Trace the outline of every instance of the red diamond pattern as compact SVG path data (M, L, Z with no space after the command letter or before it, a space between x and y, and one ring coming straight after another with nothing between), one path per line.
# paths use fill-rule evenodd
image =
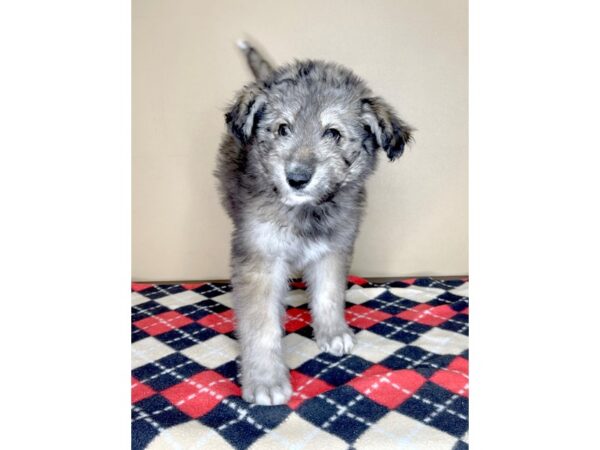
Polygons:
M293 391L292 397L288 403L288 406L293 409L297 409L304 401L314 397L322 393L333 389L333 386L320 379L308 376L292 369L290 376L290 380Z
M132 391L131 393L132 403L135 403L139 401L149 397L155 394L154 390L148 386L140 382L132 376L131 378Z
M420 304L410 309L397 314L397 317L407 320L412 321L431 326L437 326L451 318L457 314L449 305L432 306L427 304Z
M154 285L147 283L132 283L132 290L136 292L138 292L151 287Z
M210 411L225 398L232 395L239 396L241 392L239 387L213 370L199 373L184 381L160 393L181 411L193 418L199 417Z
M190 283L188 284L182 284L181 286L186 289L189 290L197 289L198 288L206 284L207 283Z
M290 282L290 288L295 289L305 289L306 287L306 283L303 281L294 281Z
M308 310L295 308L291 308L287 310L287 319L285 325L285 330L288 332L294 332L311 324L311 315Z
M446 369L438 370L429 380L452 392L468 398L468 361L458 355Z
M175 311L169 311L154 316L142 319L133 323L137 327L141 329L150 335L155 336L186 325L194 322L187 317Z
M208 315L198 320L198 323L204 326L212 329L220 333L228 333L234 330L234 314L233 310L228 310L222 313L216 313Z
M365 371L362 375L349 382L351 386L372 400L391 409L396 408L407 399L411 397L426 381L424 377L415 371L411 370L391 370L379 365L375 365Z
M363 286L363 285L368 284L368 280L367 280L363 278L351 275L350 274L347 278L347 282L348 280L349 282Z
M368 328L393 316L392 315L384 312L371 309L361 305L356 305L346 309L345 314L345 318L349 325L364 329Z

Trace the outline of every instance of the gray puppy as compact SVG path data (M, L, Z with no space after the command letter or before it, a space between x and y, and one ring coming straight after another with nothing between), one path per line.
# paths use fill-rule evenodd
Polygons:
M215 175L219 178L223 204L234 223L231 257L233 294L238 336L241 346L241 381L244 400L263 405L286 404L292 392L282 350L282 325L285 314L284 300L290 275L302 272L307 283L316 342L320 349L338 356L349 353L355 344L355 338L344 317L346 278L365 202L365 180L375 169L379 148L392 160L400 156L411 137L411 128L399 118L388 104L371 92L364 82L349 70L336 64L313 60L303 61L273 69L257 51L245 42L239 42L257 79L240 90L226 115L227 131L220 148Z

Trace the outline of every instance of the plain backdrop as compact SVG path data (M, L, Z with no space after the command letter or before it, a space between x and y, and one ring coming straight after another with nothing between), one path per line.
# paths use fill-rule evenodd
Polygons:
M467 0L379 0L373 1L345 0L262 1L133 0L132 9L132 274L136 281L227 279L231 223L220 205L213 173L220 138L225 131L223 113L236 91L253 78L234 41L246 37L267 54L272 63L279 64L305 58L333 60L352 69L368 82L373 91L390 102L404 119L416 128L415 142L397 162L390 163L381 155L378 172L368 181L368 205L355 251L352 272L364 276L456 275L468 274L468 8Z

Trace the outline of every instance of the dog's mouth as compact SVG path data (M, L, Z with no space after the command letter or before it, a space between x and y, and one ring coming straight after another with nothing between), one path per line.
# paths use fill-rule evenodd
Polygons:
M308 204L311 204L315 206L320 206L332 202L338 193L342 183L338 183L333 188L318 196L301 191L288 193L282 196L282 202L288 206L296 206Z
M313 197L304 193L300 192L294 192L286 194L282 197L282 202L288 206L296 206L308 203L310 203Z

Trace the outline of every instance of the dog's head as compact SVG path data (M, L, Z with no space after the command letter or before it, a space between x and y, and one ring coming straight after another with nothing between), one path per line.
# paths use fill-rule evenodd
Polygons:
M391 161L402 155L405 145L411 140L411 128L400 119L389 105L380 98L374 97L363 81L347 69L334 64L315 61L304 61L278 69L267 78L248 85L239 94L226 115L228 130L247 154L247 168L266 186L271 186L286 205L318 204L333 198L341 189L362 184L375 167L377 152L381 148Z

